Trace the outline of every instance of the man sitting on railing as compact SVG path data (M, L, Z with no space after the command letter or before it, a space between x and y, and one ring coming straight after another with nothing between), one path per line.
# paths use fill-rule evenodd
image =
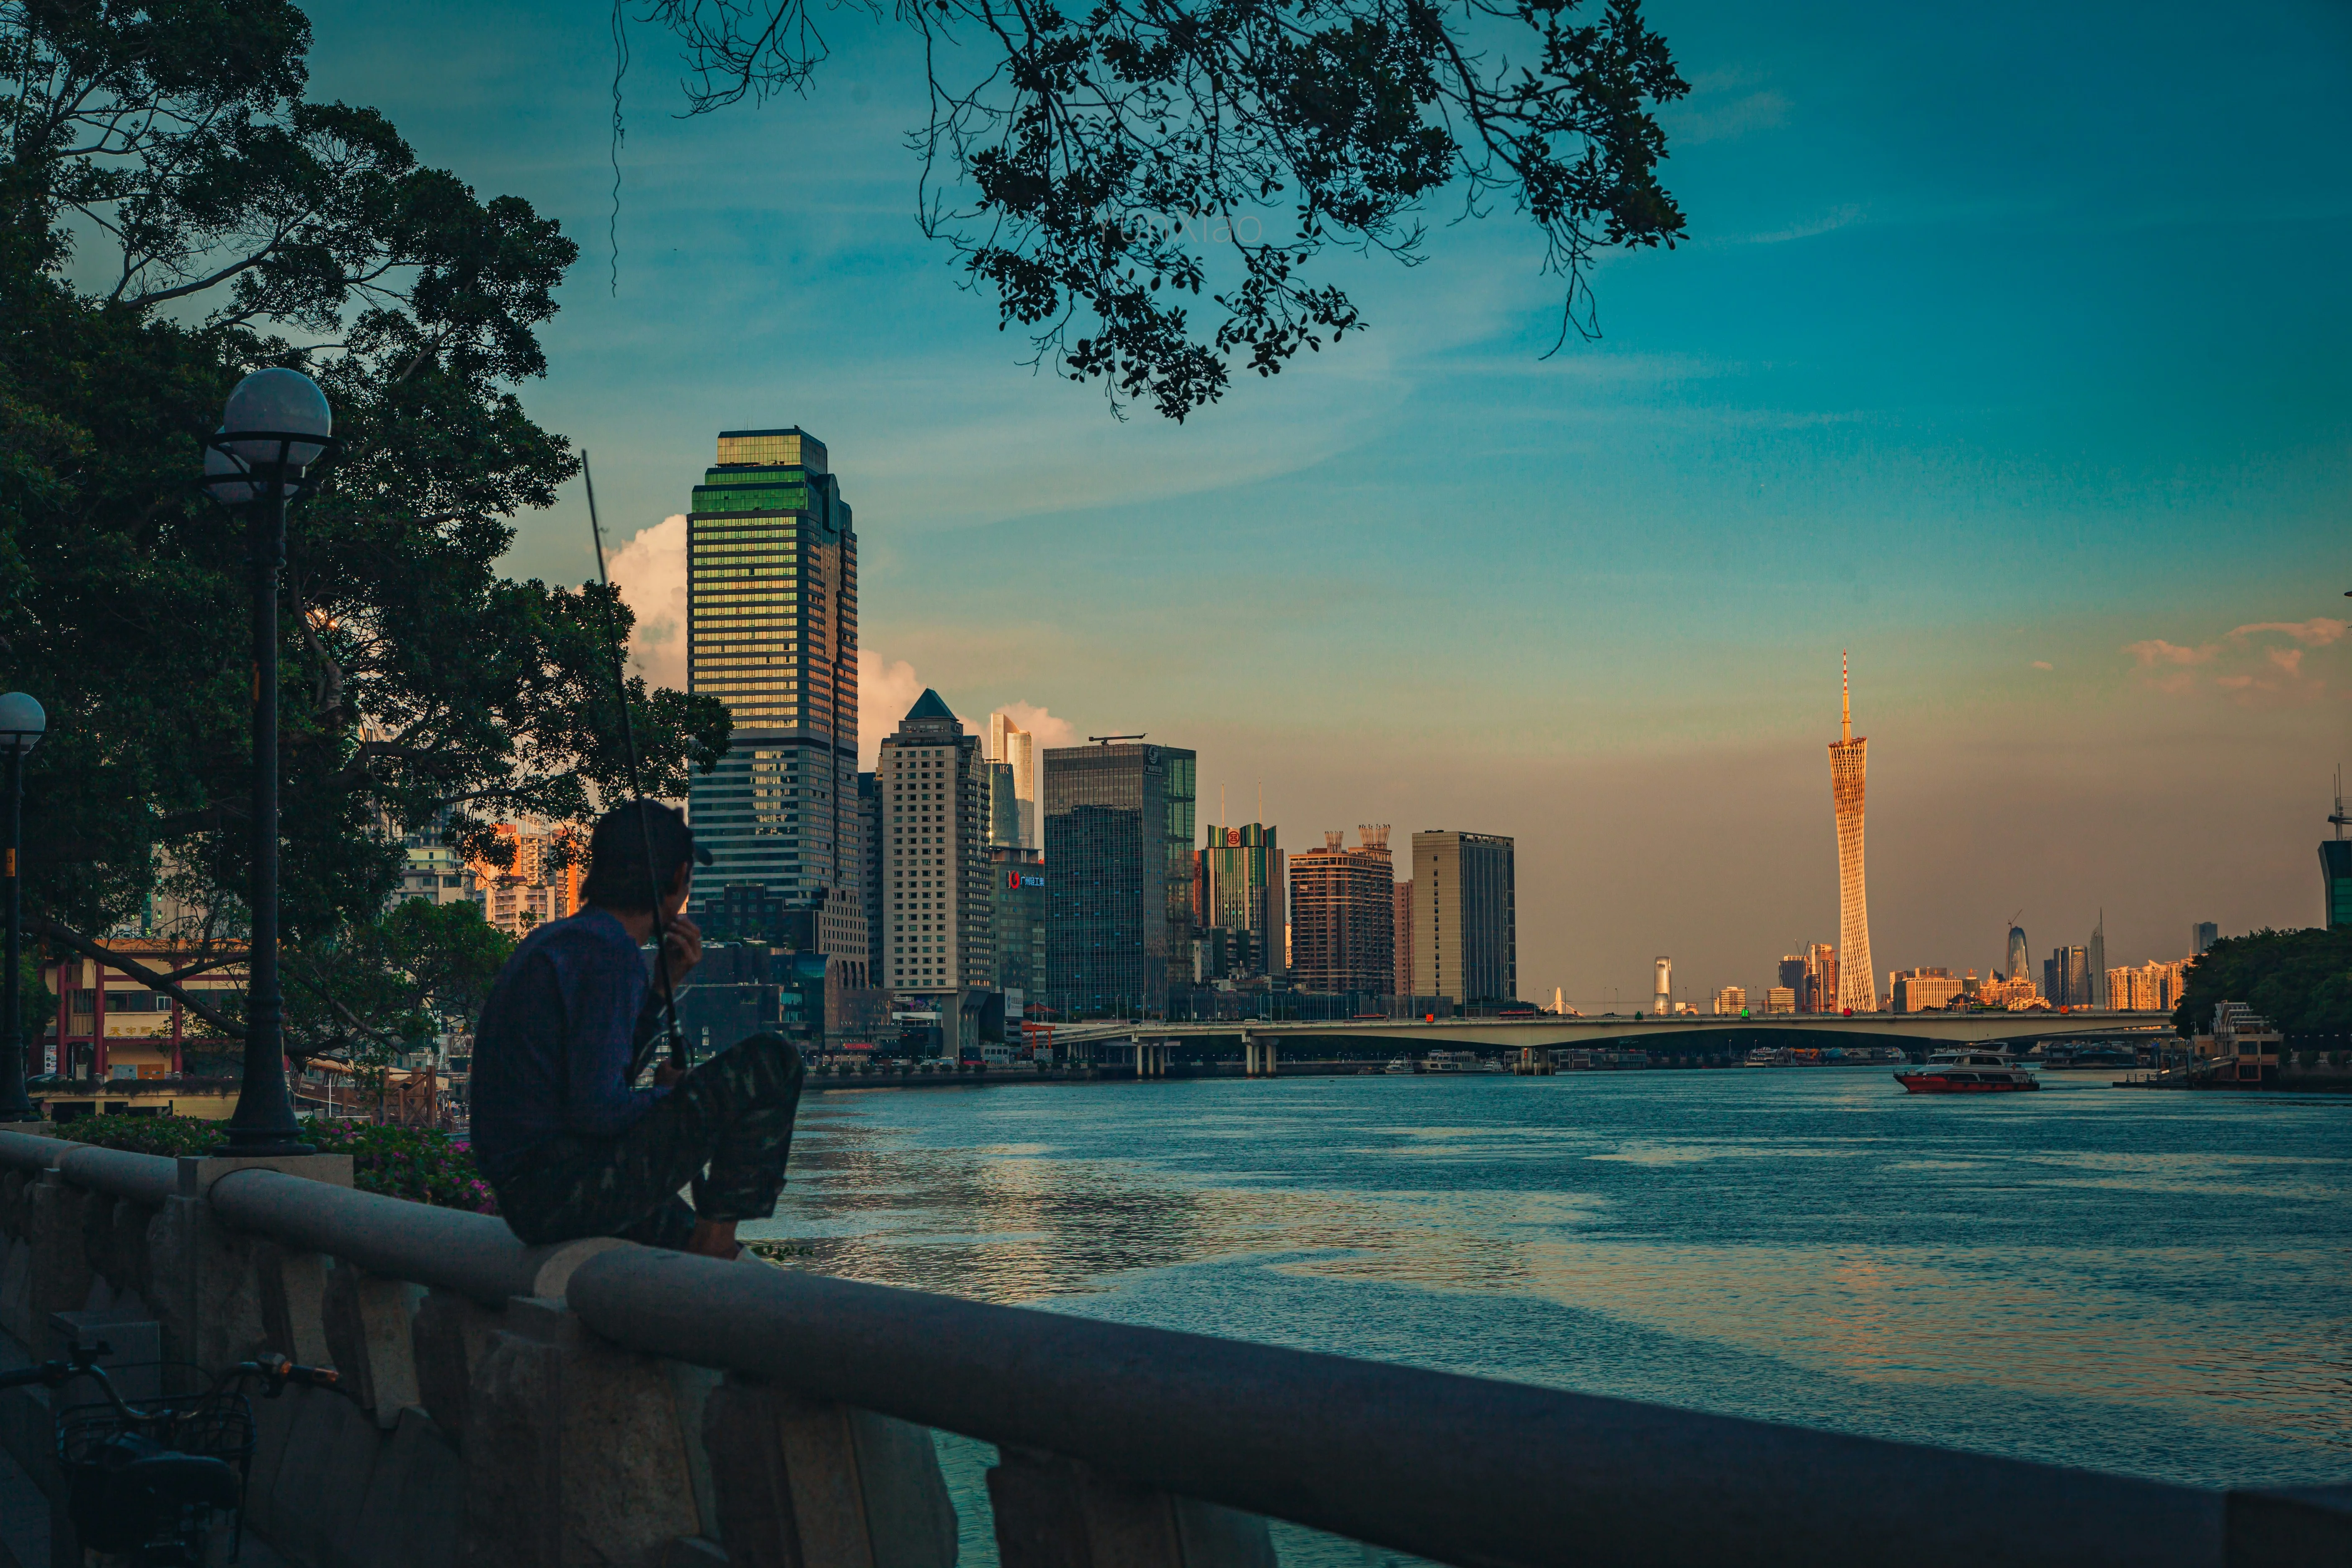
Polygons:
M774 1034L751 1037L683 1073L665 1061L648 1089L632 1084L632 1068L661 1026L662 1005L640 951L653 938L653 888L661 886L668 977L677 985L701 958L700 932L682 913L695 863L710 863L677 810L651 803L610 812L593 829L582 912L532 931L504 966L487 1000L474 1045L472 1095L473 1151L512 1230L531 1245L606 1235L721 1258L737 1256L736 1223L772 1215L782 1181L804 1066L793 1045ZM691 1183L691 1207L677 1194Z

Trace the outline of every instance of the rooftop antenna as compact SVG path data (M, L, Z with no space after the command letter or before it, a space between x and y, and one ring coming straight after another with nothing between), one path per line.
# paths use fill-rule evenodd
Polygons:
M1842 649L1841 659L1842 681L1842 741L1850 744L1853 739L1851 714L1850 675L1847 654Z
M2352 816L2347 815L2342 781L2342 769L2339 763L2335 773L2335 809L2327 820L2335 826L2335 837L2340 841L2345 837L2345 829L2347 825L2352 825Z
M638 756L628 704L623 658L614 621L608 611L605 627L634 805L639 823L648 889L656 957L655 969L663 1004L665 1037L671 1064L683 1072L690 1064L689 1050L677 1021L674 984L667 960L667 925L662 908L663 892L654 854ZM582 456L600 585L611 592L588 456L583 448ZM651 1054L650 1043L633 1058L627 1081L634 1082L643 1071Z

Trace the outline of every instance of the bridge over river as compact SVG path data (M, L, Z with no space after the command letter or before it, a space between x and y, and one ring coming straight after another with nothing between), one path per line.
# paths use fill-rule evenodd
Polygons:
M2001 1043L2020 1047L2040 1041L2137 1035L2154 1038L2170 1031L2168 1014L2078 1009L2063 1013L2050 1011L1823 1015L1622 1016L1421 1019L1154 1021L1085 1023L1055 1026L1055 1046L1136 1046L1139 1068L1148 1058L1141 1053L1180 1046L1240 1046L1251 1074L1271 1069L1276 1052L1295 1056L1372 1052L1415 1055L1435 1048L1511 1054L1628 1044L1649 1049L1720 1051L1777 1044L1927 1047Z

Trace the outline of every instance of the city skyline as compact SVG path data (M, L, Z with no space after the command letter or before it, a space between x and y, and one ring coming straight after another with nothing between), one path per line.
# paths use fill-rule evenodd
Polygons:
M2058 61L1987 53L2032 17L1790 9L1769 18L1695 3L1658 16L1696 90L1666 121L1693 241L1672 254L1614 258L1597 279L1605 337L1548 360L1549 286L1486 225L1433 230L1426 266L1353 276L1371 331L1174 426L1109 421L1093 394L1032 376L908 217L912 72L887 36L845 41L806 101L673 121L654 43L633 75L614 280L609 62L578 47L578 18L497 3L479 7L313 5L315 89L386 109L427 158L533 200L588 248L546 333L551 375L521 389L533 415L592 450L614 542L665 528L708 430L797 419L856 458L866 670L937 687L967 715L1045 708L1037 745L1140 728L1198 748L1204 788L1266 789L1264 819L1305 834L1326 821L1479 825L1519 839L1522 994L1632 993L1662 951L1688 976L1761 981L1777 952L1836 935L1833 827L1820 808L1817 671L1843 645L1868 672L1874 968L1997 966L2004 920L2022 905L2038 948L2085 937L2104 903L2116 962L2178 956L2188 921L2230 930L2318 923L2312 846L2344 740L2352 654L2338 584L2309 581L2346 520L2348 306L2336 284L2352 176L2341 9L2288 5L2221 38L2158 7L2103 34L2118 68L2079 82ZM522 515L508 570L564 583L590 575L577 484L555 510ZM2225 179L2260 238L2225 237L2180 192ZM1389 457L1445 450L1447 527ZM2215 129L2200 86L2217 77L2270 84ZM2198 759L2234 760L2218 788Z

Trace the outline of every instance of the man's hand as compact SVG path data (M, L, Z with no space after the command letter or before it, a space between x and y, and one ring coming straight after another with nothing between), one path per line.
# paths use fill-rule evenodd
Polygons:
M666 1058L655 1068L654 1081L656 1087L666 1088L674 1086L686 1076L686 1071Z
M698 925L680 913L672 917L666 922L665 955L670 985L674 988L698 965L702 955L702 939Z

